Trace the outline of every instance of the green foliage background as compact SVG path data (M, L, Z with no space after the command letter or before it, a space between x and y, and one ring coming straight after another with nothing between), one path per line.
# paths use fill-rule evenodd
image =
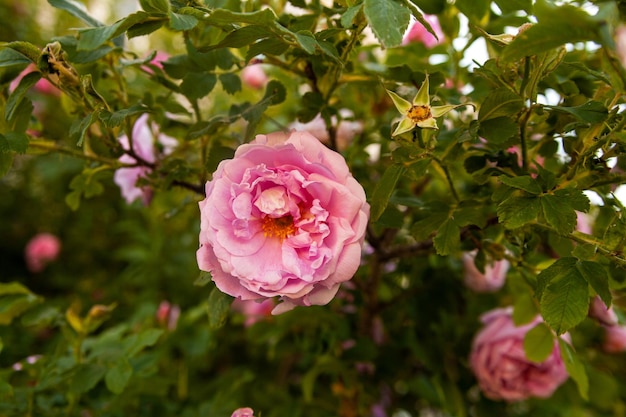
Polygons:
M622 1L477 0L338 0L333 3L316 1L141 0L137 11L101 22L92 13L102 2L79 3L71 0L0 2L0 237L0 416L227 416L238 407L251 406L259 416L369 416L379 407L390 416L620 416L626 415L625 357L602 352L603 328L587 317L589 299L597 294L621 314L625 273L623 204L612 194L626 178L624 97L626 76L614 38L626 11ZM283 129L296 120L310 122L319 112L329 127L330 148L337 148L333 118L342 119L341 109L349 109L365 128L342 152L373 209L362 266L354 278L328 306L301 308L244 327L244 316L230 308L231 299L214 289L207 274L199 274L195 258L203 187L218 163L256 135ZM549 399L508 404L483 398L466 359L482 312L511 304L518 324L541 312L549 328L539 327L525 342L528 356L541 355L541 343L568 331L573 341L566 361L571 378ZM162 131L180 141L174 153L158 162L144 184L155 190L151 205L126 204L112 180L122 150L117 141L142 113L150 113ZM384 89L412 98L428 73L432 105L474 103L438 119L439 130L417 130L394 138L390 135L399 115ZM477 266L506 257L512 264L505 287L494 294L475 294L463 286L462 252L478 249ZM61 257L39 275L27 271L22 248L38 231L59 235L63 245ZM425 23L423 13L436 14L446 35L432 50L419 43L401 45L411 18ZM258 91L240 82L240 72L253 57L261 60L272 81ZM466 47L485 40L490 58L470 69L456 41L467 21ZM174 330L154 318L162 300L181 306L182 314ZM595 216L592 235L576 231L576 210ZM61 88L61 96L43 95L31 87L42 77ZM12 90L9 83L30 63L36 68ZM162 68L149 64L157 50L169 55ZM584 191L594 191L603 205L590 203ZM545 95L558 96L558 103L543 104Z

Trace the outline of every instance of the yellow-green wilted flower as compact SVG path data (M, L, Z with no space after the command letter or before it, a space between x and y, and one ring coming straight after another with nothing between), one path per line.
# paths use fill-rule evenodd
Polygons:
M427 74L425 80L420 87L412 103L408 101L391 91L387 90L387 92L393 101L396 108L403 116L400 122L391 136L396 136L409 131L417 127L423 128L438 129L438 127L435 119L447 113L453 109L464 105L465 104L455 105L430 106L429 91L429 79Z

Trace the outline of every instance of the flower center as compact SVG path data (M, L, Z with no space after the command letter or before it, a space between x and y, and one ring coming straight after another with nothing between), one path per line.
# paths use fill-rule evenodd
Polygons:
M430 106L420 105L414 105L407 111L407 117L413 121L414 123L418 123L422 121L426 120L432 117Z
M264 233L265 237L278 237L281 241L290 236L296 233L296 227L294 224L293 218L290 214L282 217L274 218L269 216L265 216L262 221L262 229Z

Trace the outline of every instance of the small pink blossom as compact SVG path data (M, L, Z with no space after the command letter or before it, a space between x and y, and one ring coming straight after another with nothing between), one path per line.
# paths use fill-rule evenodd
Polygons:
M236 410L232 413L231 417L254 417L254 412L251 408L247 407L243 408L240 408Z
M603 351L610 353L620 353L626 351L626 327L624 326L614 325L605 327L605 336L603 346Z
M256 300L278 296L282 302L275 307L272 313L279 314L297 306L324 305L332 300L342 283L351 279L358 269L369 211L363 188L352 176L343 157L323 145L318 139L306 132L277 133L258 135L255 140L238 148L233 159L222 161L206 186L206 199L199 203L201 216L200 247L196 253L199 269L211 272L212 278L221 291L243 300Z
M611 326L618 324L618 318L612 307L608 308L599 296L595 296L591 301L589 310L588 315L604 325Z
M352 112L343 108L340 112L342 119L337 125L337 119L334 115L331 119L331 123L336 128L336 139L337 149L344 150L350 145L355 137L363 132L364 125L362 121L356 121L346 120L354 116ZM297 131L307 131L324 143L328 144L330 140L328 129L324 120L319 113L314 119L306 123L294 122L289 127Z
M270 316L272 311L275 306L275 303L273 299L266 299L261 301L251 300L245 300L235 299L232 305L233 310L241 312L245 317L244 326L249 327L262 320L266 319Z
M177 305L171 305L168 301L162 300L158 307L155 315L157 322L160 326L172 331L176 329L178 320L180 315L180 307Z
M27 244L25 248L25 256L27 268L34 273L42 272L49 263L57 259L61 249L61 241L55 236L48 233L40 233L33 237Z
M241 74L241 78L243 83L248 86L255 89L262 89L267 83L269 79L264 70L261 64L254 64L246 66L242 69Z
M481 293L494 292L500 289L504 285L507 273L510 266L509 262L505 259L494 261L486 265L484 274L479 271L475 264L475 259L477 251L463 253L462 257L464 268L464 282L467 287L476 292Z
M148 123L148 115L144 114L138 118L134 125L132 133L133 149L136 155L144 161L151 164L155 163L158 157L170 154L177 145L177 140L158 131L158 126L154 123ZM114 182L120 187L122 195L129 204L137 199L141 199L144 205L149 204L152 194L152 190L148 187L138 187L136 184L139 178L147 176L151 171L150 167L143 165L139 165L134 167L123 168L117 169L114 175ZM119 158L120 162L127 164L136 164L139 162L132 156L126 153ZM128 137L125 135L119 138L119 141L125 151L130 150ZM156 149L157 141L162 147L162 151L158 153Z
M521 326L515 326L512 317L512 308L494 309L480 317L485 326L475 335L470 356L470 365L485 396L495 400L503 400L511 402L523 400L530 397L548 398L569 377L560 354L560 350L556 339L553 351L546 360L540 363L535 363L526 358L523 344L526 333L543 320L538 315L531 323Z
M168 60L170 55L165 52L161 51L157 51L154 57L149 63L151 65L143 65L141 68L146 72L150 74L154 74L154 70L149 66L152 65L160 69L163 69L163 62Z
M430 24L437 37L434 36L418 21L413 22L409 29L406 33L403 40L402 44L417 43L422 43L425 47L429 49L443 42L444 35L436 15L423 15L424 19Z

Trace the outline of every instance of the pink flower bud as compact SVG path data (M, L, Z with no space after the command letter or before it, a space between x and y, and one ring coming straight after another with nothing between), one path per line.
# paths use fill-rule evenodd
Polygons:
M178 319L180 315L180 307L177 305L172 305L167 301L163 300L159 305L157 311L155 315L157 322L161 327L164 327L171 331L176 329Z
M610 353L620 353L626 351L626 326L621 326L615 325L605 327L605 335L603 347L603 351Z
M462 258L465 272L464 275L464 282L466 286L476 292L481 293L494 292L500 289L504 284L510 264L506 259L495 261L485 266L485 273L479 271L474 262L477 251L463 253Z
M542 320L538 315L529 325L515 326L512 319L512 308L493 310L483 315L481 319L485 326L475 335L470 356L470 365L485 396L494 400L519 401L531 397L548 398L569 377L560 354L560 350L556 339L553 350L546 360L540 363L531 362L526 356L523 345L525 334Z
M252 408L246 407L244 408L240 408L236 410L232 413L231 417L254 417L253 413L255 412L251 409Z
M429 49L443 42L444 35L436 15L424 15L425 20L430 24L437 37L433 36L419 21L415 21L405 35L403 40L403 44L416 43L422 43L425 47Z
M242 69L241 74L241 78L243 83L248 86L255 89L261 89L268 83L268 78L263 68L260 64L252 64L254 65L249 65Z
M59 255L61 247L61 241L55 236L48 233L42 233L33 237L27 244L25 248L25 256L27 267L31 272L36 273L43 271L48 263L55 260Z

